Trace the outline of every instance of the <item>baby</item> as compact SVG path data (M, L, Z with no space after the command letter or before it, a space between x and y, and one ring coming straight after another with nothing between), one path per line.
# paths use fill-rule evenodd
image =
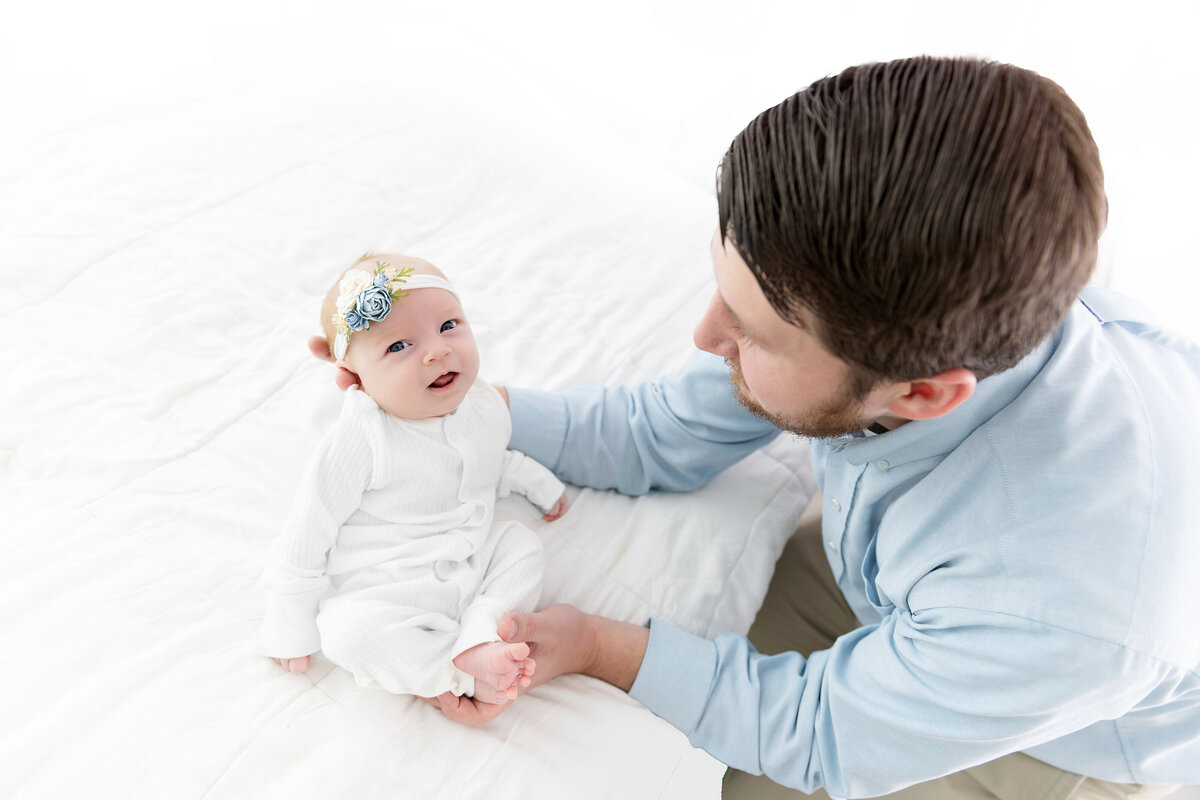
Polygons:
M507 610L533 611L539 597L543 566L541 541L521 523L493 523L494 500L517 490L541 508L550 522L566 509L564 486L544 466L506 447L511 429L507 406L495 388L478 380L479 353L458 297L442 273L426 261L397 255L368 256L353 264L326 296L320 316L335 364L355 375L358 385L346 392L341 414L310 459L284 529L274 545L263 578L267 597L262 639L266 653L291 672L304 672L316 650L352 673L361 685L378 685L393 693L435 697L447 691L489 703L504 703L516 697L536 669L527 644L499 641L497 621Z

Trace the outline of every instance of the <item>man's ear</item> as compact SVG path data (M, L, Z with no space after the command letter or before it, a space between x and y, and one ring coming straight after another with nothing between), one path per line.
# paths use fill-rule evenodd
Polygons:
M949 413L973 394L977 384L975 374L964 368L955 368L934 376L899 384L898 394L886 406L889 413L907 420L933 419Z

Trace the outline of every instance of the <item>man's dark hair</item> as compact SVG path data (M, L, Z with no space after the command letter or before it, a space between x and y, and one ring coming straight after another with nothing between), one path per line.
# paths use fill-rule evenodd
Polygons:
M787 320L798 323L805 308L816 318L815 334L829 350L851 366L855 384L864 391L881 380L911 380L963 366L981 378L1013 366L1059 325L1091 274L1107 211L1098 152L1082 113L1057 84L1028 70L981 60L922 57L851 68L818 82L759 115L732 141L717 176L720 229L751 268L771 305Z

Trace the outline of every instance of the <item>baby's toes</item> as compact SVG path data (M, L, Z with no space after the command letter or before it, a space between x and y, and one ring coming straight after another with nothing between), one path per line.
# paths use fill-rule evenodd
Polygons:
M530 651L528 644L523 642L509 644L504 651L508 658L515 662L522 662L528 658Z

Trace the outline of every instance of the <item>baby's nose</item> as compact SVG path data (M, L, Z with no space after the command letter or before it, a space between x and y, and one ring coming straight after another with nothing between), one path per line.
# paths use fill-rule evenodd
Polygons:
M440 359L444 358L450 354L450 348L446 346L440 346L428 350L424 358L424 364L429 365Z

